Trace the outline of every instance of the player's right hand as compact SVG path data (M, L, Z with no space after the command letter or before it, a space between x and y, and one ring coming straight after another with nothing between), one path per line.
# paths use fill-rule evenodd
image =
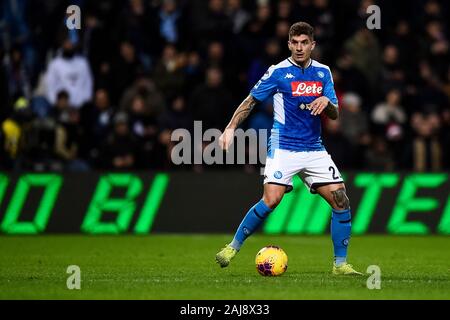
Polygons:
M222 135L220 136L219 141L219 145L223 150L228 151L228 150L234 139L234 134L235 130L230 128L226 128Z

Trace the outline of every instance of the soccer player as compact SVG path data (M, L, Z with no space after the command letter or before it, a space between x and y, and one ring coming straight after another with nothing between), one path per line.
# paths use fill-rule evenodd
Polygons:
M240 104L219 140L222 149L228 150L234 138L234 131L248 116L256 104L273 96L274 108L274 122L270 138L264 178L264 191L262 199L250 209L239 226L232 242L226 245L215 257L221 267L226 267L238 252L246 239L256 230L281 201L284 195L293 190L292 177L298 173L311 193L316 193L323 197L332 207L331 234L334 250L334 259L332 273L338 275L361 275L346 261L351 229L351 210L344 183L339 171L321 142L321 116L322 112L332 120L338 119L338 104L330 68L310 58L315 46L313 27L303 21L292 25L289 32L288 48L291 52L291 56L278 64L271 66L250 92L249 96Z

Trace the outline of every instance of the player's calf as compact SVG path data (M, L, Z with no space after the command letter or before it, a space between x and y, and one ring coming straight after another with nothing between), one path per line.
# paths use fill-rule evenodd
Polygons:
M317 190L322 197L326 199L328 203L332 206L331 228L331 236L333 244L334 254L334 267L340 268L339 267L347 265L347 254L351 233L351 218L352 218L349 199L346 193L345 184L331 184L318 188Z

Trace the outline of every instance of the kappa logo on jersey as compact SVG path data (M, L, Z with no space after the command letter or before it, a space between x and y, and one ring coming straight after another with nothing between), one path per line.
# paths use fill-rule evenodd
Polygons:
M294 75L290 74L292 73L287 73L285 77L285 79L290 79L294 78Z
M296 81L291 83L292 95L295 96L320 96L322 95L323 87L322 82L318 81Z

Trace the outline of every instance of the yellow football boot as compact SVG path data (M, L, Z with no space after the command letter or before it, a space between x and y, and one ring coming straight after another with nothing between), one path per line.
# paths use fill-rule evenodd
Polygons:
M333 264L333 268L332 273L335 275L363 275L363 274L355 270L351 264L345 263L339 266L336 266L336 264Z
M230 246L231 245L226 245L221 251L216 254L215 258L217 263L223 268L228 266L230 262L234 257L237 253L238 251Z

